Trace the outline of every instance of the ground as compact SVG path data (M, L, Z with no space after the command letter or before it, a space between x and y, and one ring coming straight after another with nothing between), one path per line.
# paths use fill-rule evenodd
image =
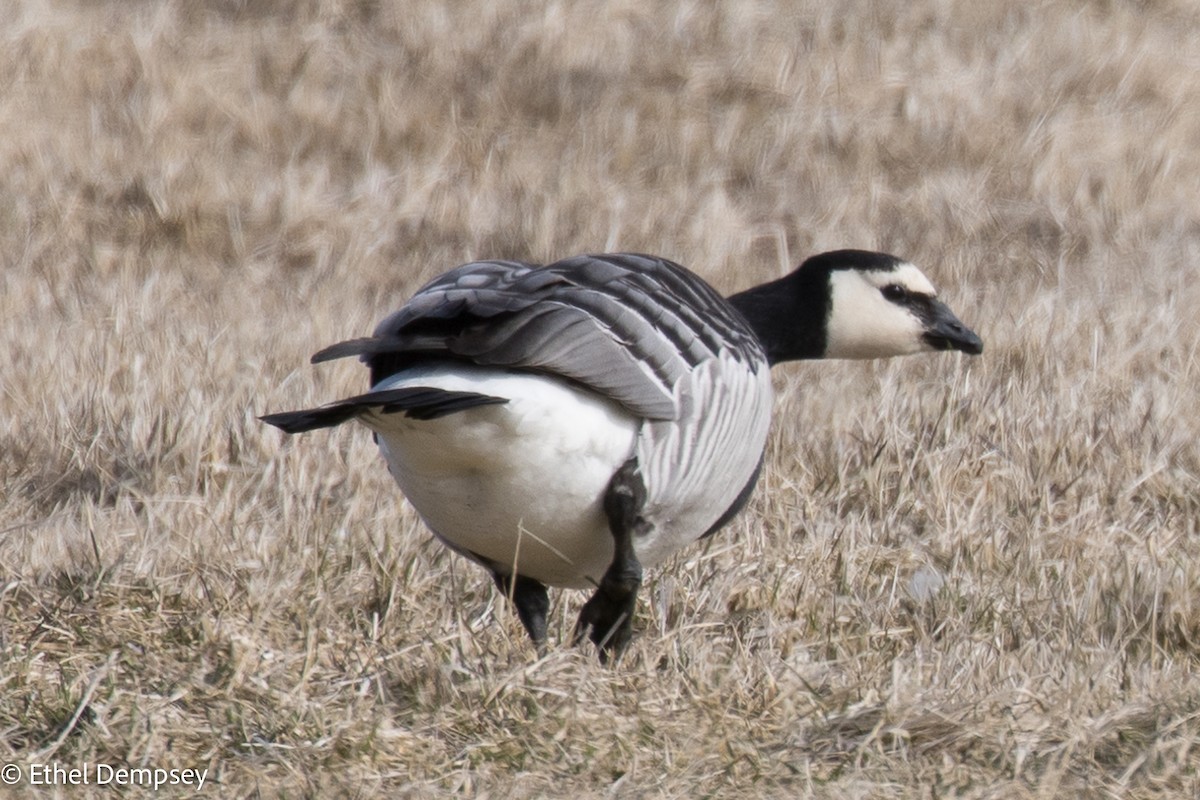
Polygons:
M905 3L477 2L334 0L13 0L0 6L0 759L18 768L11 796L109 797L102 786L30 785L34 766L208 769L204 796L492 797L1156 798L1200 796L1200 272L1200 10L1188 2ZM538 659L504 600L481 571L433 542L389 479L365 430L348 427L289 440L255 417L361 391L366 375L356 364L308 365L315 349L364 332L431 276L473 257L553 258L602 249L653 252L684 262L725 292L775 277L815 251L849 246L888 250L918 263L988 347L977 360L949 353L878 363L810 363L777 368L777 412L764 476L750 505L729 528L647 575L630 652L614 667L566 641L585 593L555 593L548 654ZM177 784L133 796L196 796Z

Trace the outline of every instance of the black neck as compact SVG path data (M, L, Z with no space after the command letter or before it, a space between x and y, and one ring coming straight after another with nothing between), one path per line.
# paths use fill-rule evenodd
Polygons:
M783 361L823 358L826 348L826 324L831 306L828 272L806 270L801 268L780 279L745 290L728 298L729 302L743 315L757 335L766 352L769 364L774 365Z

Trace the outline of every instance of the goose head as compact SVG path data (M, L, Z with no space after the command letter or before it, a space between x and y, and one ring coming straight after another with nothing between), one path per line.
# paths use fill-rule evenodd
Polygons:
M982 353L983 342L939 299L933 284L915 265L889 254L857 250L839 250L810 257L789 275L730 297L730 302L743 314L761 339L771 364L798 359L835 358L862 359L898 356L930 351L957 350L973 355Z

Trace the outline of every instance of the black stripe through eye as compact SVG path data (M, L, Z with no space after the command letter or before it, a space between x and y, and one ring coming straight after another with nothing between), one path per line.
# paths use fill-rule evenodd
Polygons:
M881 291L884 297L890 301L900 303L905 302L909 294L905 288L897 284L890 284L883 287Z

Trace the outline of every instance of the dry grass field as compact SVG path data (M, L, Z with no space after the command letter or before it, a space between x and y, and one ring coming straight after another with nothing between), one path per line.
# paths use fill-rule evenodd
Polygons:
M1200 791L1200 6L1181 0L1062 2L564 2L405 0L3 0L0 4L0 760L22 770L11 797L114 797L104 786L29 785L34 765L208 769L203 797L437 797L1196 798ZM632 648L614 669L566 642L584 593L554 593L550 652L540 660L487 576L433 542L393 485L365 430L351 427L288 440L255 417L360 391L367 377L358 364L307 365L316 348L365 332L430 276L476 256L545 260L591 250L642 250L678 259L727 292L775 276L815 251L848 245L889 250L919 263L988 346L980 359L945 354L883 363L805 363L777 369L778 408L766 471L751 505L727 530L647 575ZM132 796L196 796L192 788L170 786Z

